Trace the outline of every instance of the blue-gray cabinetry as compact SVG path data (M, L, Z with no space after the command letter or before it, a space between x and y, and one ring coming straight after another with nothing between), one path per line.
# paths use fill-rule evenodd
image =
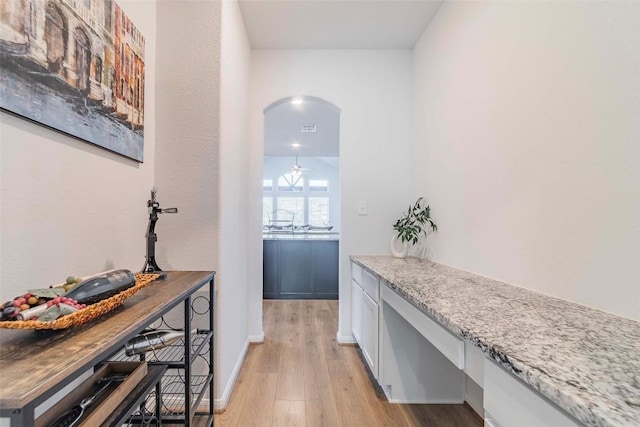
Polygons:
M338 240L266 239L263 242L263 282L264 298L269 299L338 299Z

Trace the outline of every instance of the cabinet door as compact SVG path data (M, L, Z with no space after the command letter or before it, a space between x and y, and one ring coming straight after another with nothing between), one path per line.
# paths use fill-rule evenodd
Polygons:
M304 298L304 295L312 294L313 290L312 281L312 274L311 270L312 256L311 246L308 241L283 241L280 246L279 257L280 289L279 287L280 295L285 297L289 294L294 294L298 298Z
M268 299L271 298L277 298L279 291L278 287L279 277L279 242L276 240L263 240L263 297Z
M361 345L362 352L370 368L374 378L378 379L378 304L374 301L363 291L362 306L362 340L365 345Z
M352 332L356 341L361 347L363 346L362 335L362 322L363 300L364 292L356 282L352 280Z
M313 292L316 297L327 299L338 299L338 282L339 278L338 265L338 241L312 241L313 253L313 261L311 267L313 270Z

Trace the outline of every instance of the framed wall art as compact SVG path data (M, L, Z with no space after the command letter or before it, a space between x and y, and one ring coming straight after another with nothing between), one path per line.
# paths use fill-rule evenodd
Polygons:
M145 38L113 0L1 0L0 5L0 108L33 121L138 161L143 162L145 65L144 60Z

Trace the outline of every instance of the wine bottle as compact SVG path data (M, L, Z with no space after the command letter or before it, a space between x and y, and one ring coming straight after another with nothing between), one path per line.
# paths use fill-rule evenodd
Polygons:
M88 278L72 288L63 295L66 297L72 298L83 304L93 304L116 294L134 285L135 283L135 277L131 271L123 269L108 271Z
M125 354L128 356L132 356L138 354L145 353L149 351L161 349L184 337L184 331L164 330L141 333L127 342L125 346ZM196 334L198 329L193 329L190 334Z

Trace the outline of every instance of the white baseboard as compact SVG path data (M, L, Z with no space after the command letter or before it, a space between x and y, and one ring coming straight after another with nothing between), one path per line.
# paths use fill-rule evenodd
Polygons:
M264 341L264 332L260 332L262 333L259 335L249 336L248 338L248 342L251 343L263 343Z
M346 335L340 335L339 331L336 336L336 339L339 344L356 344L356 342L355 338L352 334Z
M227 383L221 396L214 401L214 407L216 412L223 411L227 406L241 370L243 364L247 354L250 338L245 343L237 360L228 382ZM201 403L201 407L208 407L208 399L203 399Z
M392 385L382 385L381 387L386 397L388 402L392 404L460 404L464 403L464 400L454 399L430 399L426 400L422 399L396 399L392 397Z
M464 403L464 400L448 399L435 399L427 401L422 400L418 399L417 400L397 399L388 399L388 402L392 404L420 405L430 404L447 405L451 405L455 404L459 405Z

